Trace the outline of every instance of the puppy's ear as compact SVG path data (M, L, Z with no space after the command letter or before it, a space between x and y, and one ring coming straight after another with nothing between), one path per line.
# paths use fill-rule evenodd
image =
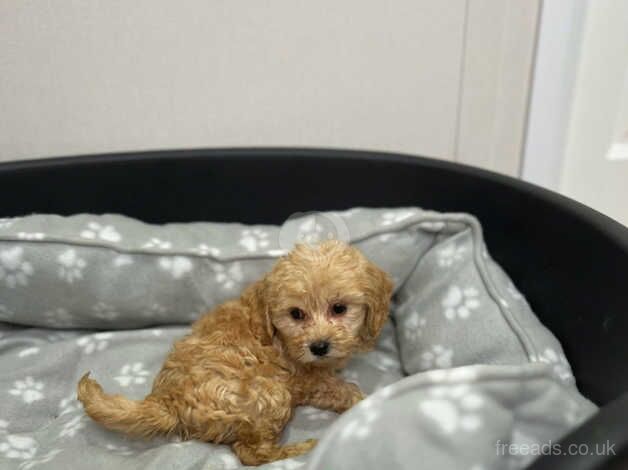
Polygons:
M248 287L242 296L244 302L249 305L251 312L250 324L252 333L260 340L263 345L272 345L273 337L275 333L275 329L272 324L269 305L266 299L267 293L266 284L266 280L263 279Z
M361 331L361 335L363 342L363 346L365 350L373 348L381 330L389 315L390 303L393 288L393 284L388 274L383 271L369 261L365 270L366 284L365 289L367 310L364 324Z

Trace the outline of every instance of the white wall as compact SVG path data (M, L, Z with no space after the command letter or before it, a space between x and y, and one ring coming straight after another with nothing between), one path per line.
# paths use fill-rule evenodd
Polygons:
M0 160L149 149L234 146L320 146L398 151L452 160L518 175L524 133L539 0L398 0L392 3L375 0L276 0L272 2L233 0L201 1L123 0L52 0L48 2L0 1Z
M10 159L133 149L241 145L311 145L387 149L451 158L454 150L466 2L401 0L396 2L279 0L274 2L137 0L133 1L60 1L53 2L0 1L0 104L0 159Z

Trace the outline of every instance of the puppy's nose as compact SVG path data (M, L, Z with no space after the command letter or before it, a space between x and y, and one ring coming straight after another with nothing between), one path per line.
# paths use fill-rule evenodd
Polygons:
M330 345L328 341L317 341L315 342L310 344L309 348L312 353L316 356L324 356L328 353Z

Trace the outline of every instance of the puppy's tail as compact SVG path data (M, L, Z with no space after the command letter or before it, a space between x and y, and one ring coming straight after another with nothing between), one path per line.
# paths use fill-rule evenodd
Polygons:
M78 400L81 401L87 414L93 419L109 429L137 437L151 437L158 434L170 434L176 429L178 422L177 418L169 413L159 402L148 399L137 401L131 400L119 395L109 395L105 393L100 385L94 380L89 378L89 372L81 378L78 384Z

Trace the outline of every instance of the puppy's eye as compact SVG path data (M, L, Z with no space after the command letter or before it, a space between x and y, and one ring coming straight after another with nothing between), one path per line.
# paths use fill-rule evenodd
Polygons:
M302 320L305 318L305 314L304 313L301 309L297 308L293 308L290 310L290 314L294 320Z
M338 303L337 303L332 306L332 310L333 314L337 315L341 315L345 313L346 313L347 309L346 305Z

